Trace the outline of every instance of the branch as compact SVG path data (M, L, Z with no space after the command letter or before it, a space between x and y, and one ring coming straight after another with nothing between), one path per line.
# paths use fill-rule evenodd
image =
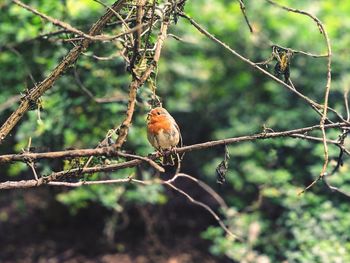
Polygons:
M52 37L62 34L68 33L70 32L64 29L61 29L59 30L47 33L43 33L38 35L35 37L23 40L19 42L15 42L7 44L0 46L0 50L3 48L15 48L21 45L31 43L29 42L34 42L34 41L43 39L47 40L51 38Z
M177 178L181 178L181 177L189 179L196 183L204 190L214 198L217 202L222 208L226 209L230 208L228 206L221 196L214 191L211 187L202 181L194 177L184 173L176 173L174 177L167 181L170 183L174 183Z
M263 139L267 139L281 137L299 137L298 133L299 134L303 134L311 131L320 129L320 125L316 125L308 127L278 132L265 132L252 135L230 138L226 139L207 142L183 147L178 149L177 152L180 153L203 149L216 146L228 144L232 144L240 142L249 141L253 141ZM332 128L349 127L347 123L333 123L335 124L329 124L325 125L326 129ZM308 139L306 136L304 139ZM337 143L333 141L329 142ZM1 155L0 158L1 161Z
M248 26L251 33L253 33L253 29L250 23L246 13L246 10L243 0L238 0L239 4L240 4L240 8L246 22L247 26Z
M49 182L48 185L57 186L77 187L79 187L84 185L88 185L107 184L126 183L132 183L132 182L141 184L146 185L150 184L146 182L141 180L134 179L130 177L129 178L117 179L104 180L94 181L88 181L70 182Z
M184 196L191 202L203 208L209 212L215 219L219 224L222 229L229 235L235 239L242 241L244 240L240 237L231 232L228 228L216 213L207 205L194 199L194 198L184 191L175 186L171 183L167 181L162 182L166 185L167 185L176 191Z
M31 180L14 182L10 181L0 183L0 189L26 188L31 187L36 187L58 179L63 176L69 176L77 174L90 174L100 172L114 171L116 170L138 166L143 162L151 162L148 160L154 160L160 156L156 154L151 155L148 157L141 157L119 152L119 155L128 158L137 158L130 161L114 164L92 167L77 168L50 174L49 176L39 178L39 180ZM320 141L320 138L310 137L311 138L305 137L305 133L320 129L320 125L313 126L297 129L279 132L265 132L248 136L243 136L196 144L179 148L177 149L177 153L182 153L209 148L221 145L225 145L248 141L281 137L294 137L312 140L315 141ZM94 149L71 150L54 152L38 153L28 153L4 155L0 156L0 163L19 161L28 162L39 159L52 159L73 157L98 156L112 154L118 155L113 146ZM346 123L325 124L325 129L334 128L350 128ZM328 141L331 143L338 145L336 141Z
M69 158L93 156L120 156L132 158L136 158L135 156L115 150L114 146L110 146L106 147L102 147L94 149L87 149L71 150L36 153L27 153L0 155L0 163L5 163L17 161L21 161L26 162L41 159L50 159ZM264 132L251 135L230 138L206 142L178 148L175 150L179 154L196 150L200 150L227 144L233 144L241 142L282 137L293 137L316 141L322 141L321 138L306 136L305 133L321 129L320 125L316 125L312 126L291 130L276 132ZM343 123L326 124L324 129L339 128L350 128L349 124ZM153 154L148 158L153 159L160 157L157 154ZM338 141L328 140L328 142L337 145ZM140 165L140 162L136 163Z
M346 120L349 121L350 119L350 114L349 105L348 98L349 90L347 87L344 91L343 98L344 96L344 101L346 113L346 117L347 115Z
M68 170L57 172L52 173L47 176L41 177L37 180L32 180L10 181L0 183L0 190L10 189L29 188L36 187L47 184L52 181L54 181L66 176L71 176L77 174L91 174L99 172L109 172L130 167L137 166L143 162L140 160L134 160L126 162L108 165L92 167L82 168L76 168Z
M347 197L348 198L350 198L350 193L345 192L345 191L340 189L337 187L331 185L328 181L328 175L323 176L323 181L328 189L329 189L333 192L336 192L341 194Z

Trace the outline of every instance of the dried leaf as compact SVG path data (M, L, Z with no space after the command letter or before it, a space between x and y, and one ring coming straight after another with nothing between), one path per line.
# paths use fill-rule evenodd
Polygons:
M216 169L217 179L217 183L219 184L223 184L226 180L225 176L226 176L228 169L228 162L229 158L230 158L228 149L226 145L225 146L225 151L224 160L220 162Z

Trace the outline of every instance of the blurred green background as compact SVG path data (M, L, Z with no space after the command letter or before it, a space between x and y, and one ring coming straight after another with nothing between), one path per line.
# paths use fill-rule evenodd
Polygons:
M229 146L230 158L226 184L216 184L215 169L224 156L224 149L220 147L185 154L182 171L206 182L220 194L230 207L227 211L221 211L213 199L187 180L181 180L178 185L199 200L205 202L223 216L232 230L248 239L246 243L237 242L227 237L207 212L190 204L179 194L157 185L145 186L127 184L84 187L73 189L62 187L41 187L37 189L4 191L0 193L0 259L6 262L27 259L32 262L51 259L57 262L133 262L200 262L350 262L350 224L349 199L337 193L330 192L321 181L302 196L296 195L320 173L323 162L323 145L289 137L270 140L240 143ZM283 87L250 67L201 34L183 18L170 27L170 33L180 37L182 43L171 37L167 39L161 56L157 78L157 93L180 126L185 145L225 138L262 132L264 125L277 131L319 124L319 116L305 103ZM39 118L37 110L29 111L0 147L1 153L15 153L26 147L30 136L36 151L41 151L95 147L108 131L121 123L125 109L130 78L122 58L117 55L121 48L119 42L98 43L93 44L42 98L42 108ZM308 17L286 12L263 1L246 1L247 14L256 33L251 34L240 11L238 1L216 0L187 1L185 11L217 37L253 61L264 61L271 55L270 42L295 49L318 54L326 54L325 41L314 22ZM0 120L2 124L18 104L18 95L45 78L72 47L72 43L61 41L71 35L65 34L47 39L27 41L41 34L58 30L54 26L6 0L0 4ZM332 69L333 76L330 105L345 116L343 90L349 88L350 14L350 2L321 0L303 1L280 1L291 7L304 9L318 16L328 31L333 50ZM67 0L55 1L34 0L25 2L49 15L67 22L86 32L91 24L104 13L104 7L91 0ZM291 63L291 77L297 89L322 104L326 78L326 59L295 54ZM135 117L124 149L144 156L153 151L146 138L145 121L151 93L148 83L138 91ZM32 179L32 172L24 163L1 165L0 181ZM151 179L155 174L149 167L143 166L105 174L93 174L91 179L122 178L133 175L140 179ZM350 192L349 162L347 156L341 169L329 179L332 184ZM37 169L42 175L74 166L74 161L55 160L38 162ZM77 81L76 74L87 89L98 98L119 97L119 102L103 104L95 103L82 89ZM337 146L330 146L330 172L339 153ZM326 133L330 139L338 139L339 131ZM113 57L109 60L97 60L92 56ZM119 28L108 26L106 32L117 32ZM273 73L273 62L267 69ZM102 157L96 163L107 162Z

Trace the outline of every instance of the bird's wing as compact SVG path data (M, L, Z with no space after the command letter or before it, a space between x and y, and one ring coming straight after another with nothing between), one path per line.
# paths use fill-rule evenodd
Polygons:
M174 118L168 113L169 114L167 114L170 119L171 119L174 124L174 125L179 133L180 140L179 143L181 148L183 145L183 141L180 129Z
M180 139L179 143L181 148L183 145L183 141L180 129L176 122L174 120L174 124L179 134Z

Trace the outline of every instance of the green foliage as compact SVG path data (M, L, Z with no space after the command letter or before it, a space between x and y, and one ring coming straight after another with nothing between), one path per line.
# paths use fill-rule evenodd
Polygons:
M103 206L110 208L115 209L120 212L122 209L118 202L121 196L125 191L124 187L114 187L102 185L102 186L91 185L83 188L72 190L66 193L62 193L57 196L57 199L61 202L69 206L72 212L72 213L76 213L80 209L85 207L89 205L89 202L97 202L95 201L101 202Z
M167 202L167 197L163 194L161 193L163 189L164 188L159 185L151 185L147 186L137 186L135 190L131 191L128 191L125 196L126 200L137 203L143 204L147 203L156 204L163 204Z

